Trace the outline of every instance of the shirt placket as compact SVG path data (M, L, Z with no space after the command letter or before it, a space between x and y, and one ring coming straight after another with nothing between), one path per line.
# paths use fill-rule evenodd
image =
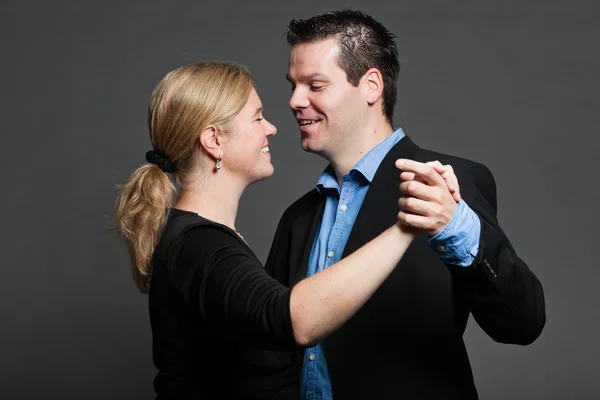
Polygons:
M315 373L316 363L312 359L308 366L307 372L306 383L306 400L315 400L315 388L316 384L315 377ZM310 348L311 353L316 355L317 347Z
M336 257L340 240L342 235L342 231L347 228L344 225L346 221L346 217L345 213L354 194L356 186L354 182L345 180L342 186L340 195L336 205L336 213L334 223L325 249L326 253L323 269L332 265ZM309 364L307 372L306 400L317 400L316 381L316 370L318 366L316 361L323 357L323 353L322 342L310 349L309 360ZM316 358L311 360L311 356Z
M334 223L327 247L327 255L325 264L325 268L330 266L334 261L336 259L341 259L341 257L334 257L342 249L339 249L340 241L343 231L349 227L345 227L346 219L346 212L349 204L353 197L355 191L356 185L354 182L345 180L342 186L340 196L337 204L336 205L336 214Z

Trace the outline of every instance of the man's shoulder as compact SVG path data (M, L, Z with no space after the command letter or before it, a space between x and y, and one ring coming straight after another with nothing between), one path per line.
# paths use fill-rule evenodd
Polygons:
M445 165L451 165L461 187L461 194L469 195L479 191L495 210L496 207L496 182L492 173L488 167L482 163L465 158L426 149L420 148L415 155L416 161L425 162L436 160Z
M482 163L465 158L432 150L421 148L420 147L415 156L416 160L421 162L438 161L444 165L448 164L452 166L457 176L468 174L471 175L475 173L482 173L486 175L491 175L491 173L486 165Z
M449 164L464 167L472 167L481 163L462 157L457 156L423 148L419 148L416 156L418 160L423 162L439 160L443 164Z

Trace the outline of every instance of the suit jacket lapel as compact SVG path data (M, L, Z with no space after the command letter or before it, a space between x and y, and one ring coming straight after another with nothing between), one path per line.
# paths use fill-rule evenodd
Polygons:
M315 190L315 195L310 199L309 206L303 214L296 218L292 224L292 235L290 253L290 279L289 286L291 287L303 279L307 276L309 262L314 240L323 215L326 199Z
M347 256L397 222L398 200L401 194L399 188L401 171L395 167L395 161L400 158L413 159L419 147L411 141L409 137L405 136L390 150L381 163L376 172L366 195L343 252L343 257Z

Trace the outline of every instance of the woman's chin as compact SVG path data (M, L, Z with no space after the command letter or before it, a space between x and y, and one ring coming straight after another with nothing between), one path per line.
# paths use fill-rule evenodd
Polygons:
M250 183L251 184L262 181L269 178L273 175L274 171L274 167L270 164L270 168L266 169L263 170L252 179Z
M271 164L269 169L266 171L265 172L264 176L261 180L267 179L274 175L274 168L272 164Z

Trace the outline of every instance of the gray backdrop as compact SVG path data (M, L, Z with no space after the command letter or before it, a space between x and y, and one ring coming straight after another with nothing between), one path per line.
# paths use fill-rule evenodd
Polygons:
M497 179L500 222L522 258L527 261L543 283L547 304L547 325L541 337L527 348L494 343L471 320L465 337L481 399L600 399L599 303L596 292L600 275L594 254L598 252L598 123L600 67L598 9L591 1L401 1L397 0L280 2L119 1L2 2L2 129L5 140L0 158L3 181L1 207L5 223L0 248L2 259L0 299L0 398L152 399L153 370L146 296L136 292L131 281L125 246L110 230L117 185L142 162L150 145L146 128L146 104L151 89L166 72L185 63L211 59L234 60L252 68L267 115L279 130L270 145L276 170L274 177L249 188L242 200L237 226L264 261L278 220L285 208L313 185L325 164L320 158L300 150L298 130L287 105L291 91L285 78L288 48L283 37L288 20L348 6L371 14L396 33L403 66L395 122L421 146L486 163Z

